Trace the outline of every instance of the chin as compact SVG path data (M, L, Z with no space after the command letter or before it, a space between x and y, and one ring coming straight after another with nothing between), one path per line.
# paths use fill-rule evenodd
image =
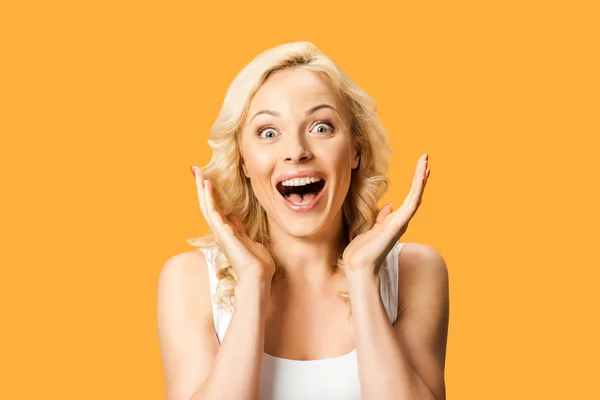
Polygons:
M288 221L290 222L284 225L284 229L287 234L296 238L305 238L307 239L313 237L322 237L324 233L321 224L311 224L305 223L299 224L294 221Z

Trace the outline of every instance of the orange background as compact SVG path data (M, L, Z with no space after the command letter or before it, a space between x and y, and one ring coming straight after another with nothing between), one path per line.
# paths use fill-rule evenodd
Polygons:
M248 4L184 2L11 2L0 5L0 75L1 273L0 286L1 328L0 399L164 399L164 387L156 327L156 289L159 270L170 255L193 249L184 240L206 233L189 165L205 166L210 157L206 136L220 108L227 87L242 67L263 50L289 41L311 40L381 104L379 114L390 135L395 155L390 173L392 188L382 201L400 203L408 189L418 156L429 151L431 176L422 205L402 240L426 243L440 250L449 267L451 308L446 371L448 399L529 399L600 398L600 388L596 383L600 353L598 269L598 137L600 127L598 7L591 2L478 1L379 3L262 2Z

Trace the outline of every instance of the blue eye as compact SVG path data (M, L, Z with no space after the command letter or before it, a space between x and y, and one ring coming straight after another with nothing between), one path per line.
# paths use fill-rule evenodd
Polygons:
M330 123L326 121L322 121L317 124L313 129L317 128L321 129L316 133L325 134L330 133L334 131L336 131L335 130L334 126ZM263 136L263 133L267 133L267 132L271 131L275 133L275 135L279 133L276 130L270 126L266 126L258 129L256 135L260 137L260 139L271 139L277 136L268 136L270 137ZM328 130L322 130L321 126L327 127L330 129Z
M276 132L273 128L269 127L263 127L258 130L256 135L259 136L261 136L263 132L266 132L271 131ZM265 139L263 136L261 139ZM268 139L273 137L268 137L267 140Z
M330 131L332 131L334 130L334 128L332 124L324 121L317 124L316 127L321 126L326 126L330 128ZM329 131L321 131L318 133L328 133Z

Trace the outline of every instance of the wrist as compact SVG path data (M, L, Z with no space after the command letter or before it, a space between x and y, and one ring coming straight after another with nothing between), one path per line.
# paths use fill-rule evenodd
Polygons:
M346 272L346 279L348 284L349 292L364 292L375 291L379 292L380 284L380 278L378 274L374 274L373 270L363 269L358 270L351 270Z
M257 294L264 294L268 295L270 293L271 285L271 281L255 278L248 278L238 281L235 287L235 296L245 296Z
M274 266L266 266L262 264L258 264L256 265L247 267L244 277L240 276L239 281L249 281L253 284L258 283L271 283L273 279L275 268Z
M379 274L374 274L374 268L368 267L370 268L346 268L346 276L348 281L365 283L378 284L380 280Z

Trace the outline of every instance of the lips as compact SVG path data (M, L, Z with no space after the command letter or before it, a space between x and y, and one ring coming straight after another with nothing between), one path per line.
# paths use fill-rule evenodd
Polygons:
M313 209L318 205L324 196L326 189L327 185L324 181L314 182L316 183L322 183L324 187L321 187L316 195L309 194L307 198L303 198L299 203L299 195L295 194L288 198L278 190L283 205L287 208L295 212L306 212ZM295 198L295 202L290 200Z
M301 171L294 171L280 175L276 179L274 183L274 187L280 195L285 206L295 211L306 211L314 207L319 201L323 195L323 191L327 184L327 175L321 171L313 170L305 170ZM290 179L295 179L308 178L310 177L321 179L318 181L304 185L294 186L284 186L283 182Z

